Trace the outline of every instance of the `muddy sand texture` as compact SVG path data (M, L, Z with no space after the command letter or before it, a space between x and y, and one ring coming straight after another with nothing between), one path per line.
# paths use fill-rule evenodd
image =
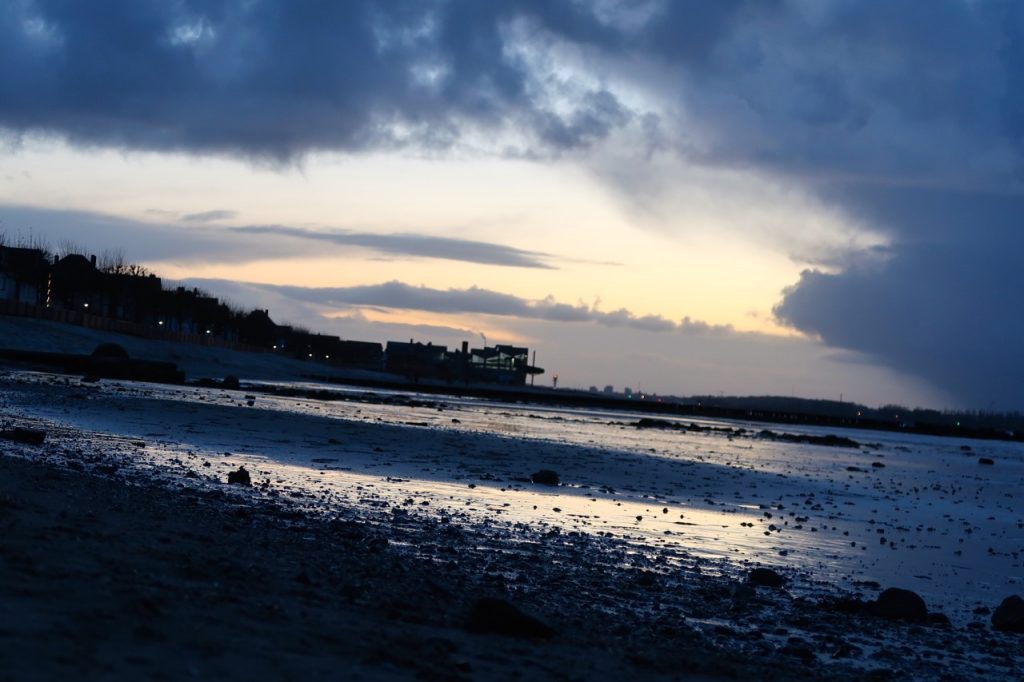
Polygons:
M955 659L960 633L860 618L789 599L783 591L755 589L695 572L672 576L650 570L588 562L589 540L562 534L538 542L502 544L484 532L400 514L388 525L304 515L238 486L207 490L134 479L131 474L105 472L105 464L30 453L29 458L0 457L0 680L99 679L763 679L970 678L972 668L991 680L1015 671L999 667L1000 652L1012 640L992 639L990 652L982 651L987 634L975 632L957 666L919 654L943 647ZM879 663L870 671L847 666L842 658L857 653L844 634L861 631L885 632ZM504 631L509 603L533 622L523 630ZM807 640L785 636L788 626L805 628L813 621L817 636ZM733 622L712 627L693 627L686 621L697 616ZM497 602L499 626L488 626L487 609Z
M713 676L743 672L747 663L719 659L715 652L681 633L651 648L650 632L605 633L609 619L587 622L594 615L581 605L558 614L538 612L560 627L550 639L466 632L479 596L505 595L504 581L480 565L481 556L444 563L410 558L390 549L385 533L355 523L305 518L268 505L237 504L218 495L134 484L11 457L0 457L0 531L2 538L0 624L0 679L382 679L627 678L642 675L654 680L693 670ZM778 679L804 673L780 664Z

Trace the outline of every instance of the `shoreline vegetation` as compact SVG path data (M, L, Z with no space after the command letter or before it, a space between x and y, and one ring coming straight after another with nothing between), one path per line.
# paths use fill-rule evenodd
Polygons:
M42 445L0 441L0 529L4 538L0 639L1 679L296 679L303 678L467 680L480 679L714 680L1011 679L1021 674L1018 636L981 627L954 628L939 614L887 613L852 590L836 587L820 598L793 597L784 576L763 567L727 575L700 561L679 568L630 552L615 539L497 524L464 524L414 507L318 509L315 499L292 503L272 488L198 479L172 471L146 474L136 468L130 451L111 446L120 440L56 429ZM44 430L47 425L21 419L7 426Z

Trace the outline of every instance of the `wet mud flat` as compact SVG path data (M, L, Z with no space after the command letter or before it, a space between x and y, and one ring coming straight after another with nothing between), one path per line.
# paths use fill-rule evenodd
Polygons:
M276 495L272 485L239 486L171 470L159 473L138 466L137 444L114 435L77 431L21 417L6 419L10 427L46 430L44 444L0 443L0 679L451 679L1021 679L1022 636L978 627L956 628L937 619L914 623L888 620L865 612L862 597L838 586L815 598L801 597L695 559L689 566L666 562L614 538L513 523L487 523L437 514L427 506L326 505Z

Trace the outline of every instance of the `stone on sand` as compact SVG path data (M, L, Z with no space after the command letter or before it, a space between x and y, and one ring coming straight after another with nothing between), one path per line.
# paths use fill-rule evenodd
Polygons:
M903 620L913 622L928 622L928 613L926 605L923 599L912 591L899 588L888 588L881 593L876 601L868 605L868 610L872 615L891 620Z
M775 588L780 588L785 585L786 579L774 570L767 568L756 568L751 570L748 576L748 582L753 585Z
M1024 599L1017 595L1013 595L1003 600L1001 604L996 608L992 615L991 620L993 628L997 630L1007 632L1024 633Z
M559 485L560 480L559 475L555 471L547 469L542 469L531 474L531 481L536 484L554 486Z
M251 477L249 472L242 465L237 471L229 472L228 477L228 483L248 486L251 485Z
M40 445L44 443L46 436L46 432L41 430L19 427L13 429L0 432L0 437L15 442L32 445Z

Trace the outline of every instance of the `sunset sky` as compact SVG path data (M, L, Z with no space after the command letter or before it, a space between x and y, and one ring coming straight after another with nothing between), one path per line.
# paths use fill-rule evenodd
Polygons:
M10 240L39 236L55 247L69 240L93 252L117 248L171 282L186 281L242 306L268 307L274 320L354 339L523 344L538 351L538 362L564 386L612 385L662 393L776 394L947 407L1024 410L1024 321L1018 297L1024 283L1024 246L1021 154L1024 149L1024 4L981 0L712 2L639 0L343 2L132 0L91 3L19 0L0 4L0 228Z

